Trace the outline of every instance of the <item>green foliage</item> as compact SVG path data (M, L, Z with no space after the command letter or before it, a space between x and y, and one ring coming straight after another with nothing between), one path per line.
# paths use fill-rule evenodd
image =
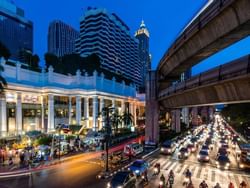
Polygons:
M50 145L52 141L52 137L50 136L46 136L42 137L41 136L38 140L37 138L37 144L40 145Z
M100 74L103 73L105 77L106 78L110 80L114 77L115 77L116 81L121 83L123 79L127 84L128 84L132 82L131 80L125 78L119 73L110 72L109 70L103 69L101 66L100 59L97 54L92 54L86 57L82 57L78 54L69 54L59 58L55 55L50 53L46 53L44 57L46 62L46 66L48 69L50 65L53 66L55 72L67 75L68 74L70 74L75 75L78 68L81 72L85 71L88 75L92 75L95 70Z
M132 126L134 121L133 120L134 118L132 114L127 112L124 112L122 116L122 121L123 121L126 128L127 128Z
M250 121L250 103L243 103L239 104L230 104L224 108L223 108L221 112L224 117L230 119L231 123L236 124L243 124Z

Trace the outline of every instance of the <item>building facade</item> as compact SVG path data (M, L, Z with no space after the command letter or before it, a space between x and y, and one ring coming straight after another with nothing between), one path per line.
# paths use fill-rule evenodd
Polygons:
M85 74L83 77L78 69L75 75L63 75L54 72L51 66L46 73L43 68L40 72L36 72L21 68L21 64L18 62L10 64L2 59L1 64L4 68L2 75L9 84L5 90L5 95L0 98L0 130L1 136L10 136L22 134L31 130L40 130L44 132L48 132L53 131L58 124L82 125L93 130L100 130L102 127L102 118L98 115L104 107L114 106L120 114L128 110L133 115L135 120L137 120L138 110L145 108L145 103L137 98L135 85L127 85L123 82L119 83L114 79L110 80L106 79L102 73L93 72L92 76Z
M120 74L136 83L136 85L142 85L141 74L141 64L139 60L138 47L138 42L135 37L131 36L128 26L114 13L111 14L106 11L106 9L94 8L88 8L84 15L80 19L80 38L76 42L76 52L85 57L89 55L94 53L98 55L101 60L101 64L102 68L109 70L116 73Z
M75 52L75 42L78 37L79 39L79 32L69 25L66 24L59 20L55 20L49 24L48 33L48 52L53 54L59 57L61 57L67 54L71 54Z
M21 9L12 3L6 0L0 0L0 41L10 50L11 56L10 58L14 60L18 60L22 61L23 60L22 55L22 51L26 50L32 53L33 51L33 23L25 18L24 17L24 10Z
M151 61L149 51L149 33L145 25L144 21L143 20L140 26L139 30L136 31L135 36L138 39L139 43L139 58L142 66L141 70L141 74L143 86L145 86L147 72L150 70L151 70Z

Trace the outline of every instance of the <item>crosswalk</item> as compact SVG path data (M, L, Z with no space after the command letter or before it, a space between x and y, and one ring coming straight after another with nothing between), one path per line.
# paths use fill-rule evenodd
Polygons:
M169 171L172 169L176 177L177 176L184 177L184 175L187 169L191 170L192 174L192 179L196 179L200 181L204 180L208 182L214 183L218 182L222 184L228 184L228 182L231 182L235 184L235 185L239 185L243 180L249 185L250 185L250 175L245 175L240 173L229 171L225 171L209 166L203 166L199 164L185 163L180 163L179 161L163 158L151 158L147 160L151 165L151 169L155 163L160 163L161 165L161 171L164 175L168 175Z

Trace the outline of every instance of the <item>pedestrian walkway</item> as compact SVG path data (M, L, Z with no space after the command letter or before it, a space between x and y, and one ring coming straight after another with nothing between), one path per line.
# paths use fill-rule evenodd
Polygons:
M235 185L239 185L241 181L245 180L244 181L250 186L250 175L246 175L239 172L222 170L209 166L202 166L201 164L183 163L179 161L169 159L159 158L161 159L152 158L148 159L148 161L151 165L149 172L151 172L151 177L149 173L149 177L151 181L148 187L154 187L158 185L160 175L156 177L152 176L153 166L156 162L161 164L161 174L162 172L166 178L169 173L172 169L175 175L175 182L174 187L181 187L183 182L184 176L187 169L191 170L192 174L192 180L196 188L203 181L201 180L205 180L209 186L210 187L214 186L217 182L223 187L227 187L230 181Z

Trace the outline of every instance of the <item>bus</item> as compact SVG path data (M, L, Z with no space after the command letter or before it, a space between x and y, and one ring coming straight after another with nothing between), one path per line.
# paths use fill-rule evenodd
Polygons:
M127 155L137 156L139 154L143 152L143 146L141 144L137 143L133 143L125 145L124 150L124 154Z

